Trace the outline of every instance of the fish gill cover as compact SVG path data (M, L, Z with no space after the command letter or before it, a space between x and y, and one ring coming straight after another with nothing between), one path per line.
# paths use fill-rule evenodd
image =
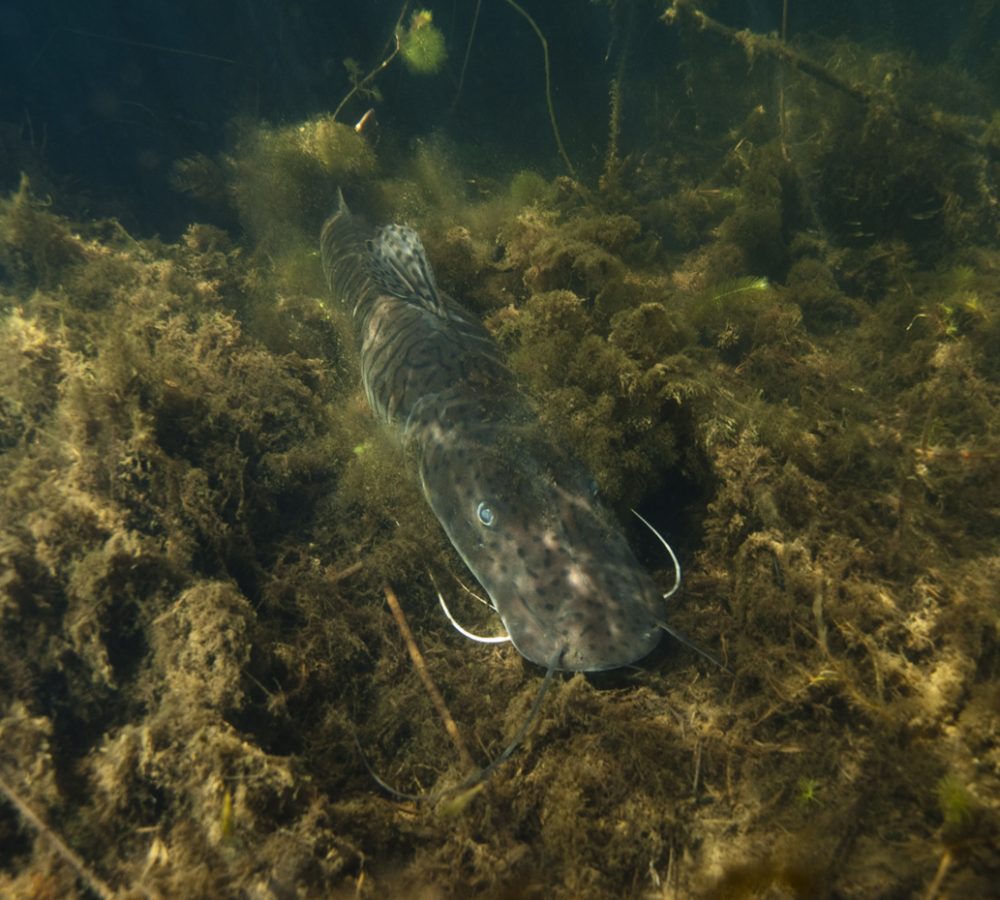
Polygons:
M0 896L199 896L770 897L989 896L999 876L1000 734L1000 316L997 179L1000 10L988 1L957 12L915 2L782 4L500 1L453 4L168 5L5 8L0 15L4 85L0 98L0 766ZM380 793L355 751L355 735L382 777L406 791L434 794L495 757L522 723L544 674L507 647L466 642L441 615L428 569L463 625L490 633L496 618L463 591L473 587L393 443L368 412L347 317L326 298L316 236L341 187L371 221L405 223L419 232L439 285L492 333L549 441L582 463L661 590L671 587L671 562L627 513L634 506L679 550L686 581L665 612L670 625L724 658L731 676L670 639L642 670L556 679L521 750L475 793L433 804L396 804ZM391 589L454 728L449 739L385 597ZM403 50L426 27L434 66L408 66Z

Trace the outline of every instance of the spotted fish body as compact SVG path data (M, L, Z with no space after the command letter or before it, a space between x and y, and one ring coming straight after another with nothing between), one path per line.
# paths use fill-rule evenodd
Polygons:
M349 212L341 197L338 211L325 222L321 237L322 264L332 293L353 315L365 391L375 415L400 435L416 463L423 493L458 553L486 591L519 653L539 665L573 671L593 671L621 667L645 657L659 642L662 599L654 583L635 558L622 534L595 500L581 469L542 441L494 341L485 329L451 298L439 291L417 233L396 224L373 230Z

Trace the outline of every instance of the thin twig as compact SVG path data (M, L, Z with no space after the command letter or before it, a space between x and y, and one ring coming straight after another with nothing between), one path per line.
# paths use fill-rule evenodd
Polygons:
M181 48L116 37L112 35L99 33L81 29L71 28L65 28L66 32L75 35L124 45L137 48L178 55L215 62L219 62L232 65L239 65L237 60L212 54L204 53Z
M390 64L395 57L400 51L400 47L399 38L397 33L395 46L391 53L374 69L366 76L354 85L341 101L334 111L332 117L335 121L338 115L351 98L370 82Z
M394 27L392 37L389 43L394 45L392 51L366 76L353 85L351 89L340 102L332 114L332 118L336 120L340 112L353 96L368 84L387 67L399 53L401 49L400 36L400 28L411 0L406 0L403 4Z
M342 569L331 572L326 576L329 583L334 584L348 578L361 571L364 565L363 561L359 560Z
M550 60L547 40L532 16L514 0L506 0L507 3L527 21L541 44L544 60L545 82L545 92L551 126L559 153L568 170L571 177L576 178L575 170L563 144L557 124L551 90L551 83Z
M951 866L953 859L951 852L947 849L943 852L933 879L924 895L924 900L936 900L941 888Z
M432 678L406 619L405 615L394 592L390 586L384 584L383 588L386 599L403 638L414 666L426 689L459 756L462 766L467 769L476 767L453 718Z
M471 53L472 47L476 32L481 8L481 0L476 0L476 4L473 17L457 87L454 99L452 103L452 111L457 108L463 87L467 68Z
M64 842L31 808L7 782L0 774L0 793L17 811L21 818L47 840L59 856L74 869L80 879L93 894L104 900L112 900L115 896L116 892L89 868L80 856L68 846Z
M784 70L779 71L779 120L780 142L782 157L786 162L790 159L787 143L787 136L788 132L787 124L785 88ZM788 0L783 0L780 40L783 45L787 45L788 7Z

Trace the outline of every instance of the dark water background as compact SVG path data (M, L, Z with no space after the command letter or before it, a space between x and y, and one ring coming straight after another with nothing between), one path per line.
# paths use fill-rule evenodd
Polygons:
M342 60L353 57L366 72L383 56L401 5L396 1L275 3L246 0L240 3L148 2L130 4L101 0L87 4L6 2L0 6L0 122L5 123L4 143L16 136L34 147L51 169L87 195L93 214L114 212L140 234L176 235L198 212L167 183L171 162L198 152L212 155L226 147L233 117L242 116L289 124L333 109L350 87ZM426 3L447 40L449 56L444 72L429 78L414 77L397 64L380 76L379 120L391 125L391 141L444 129L451 139L471 145L483 169L531 164L558 170L541 93L542 63L539 45L527 22L502 0L483 0L461 101L452 107L475 7L473 0ZM985 65L1000 33L1000 15L992 3L937 3L913 0L823 3L792 0L788 5L788 37L812 34L907 50L928 64L945 61L972 69ZM550 42L554 99L572 156L599 158L607 136L607 86L617 50L607 4L547 0L524 4ZM678 30L650 24L666 4L638 2L628 66L667 81L676 78L683 59ZM771 33L781 28L781 0L730 0L704 5L709 14L732 27ZM19 168L9 153L0 157L0 190L15 187ZM341 118L354 122L368 104L357 100ZM637 119L626 114L624 139L636 144L643 136L628 133Z

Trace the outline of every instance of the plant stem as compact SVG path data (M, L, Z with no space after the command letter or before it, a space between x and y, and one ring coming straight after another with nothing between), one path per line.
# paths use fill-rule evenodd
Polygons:
M407 10L409 6L410 0L405 0L401 8L394 26L392 39L394 47L387 57L362 79L351 88L333 112L332 118L336 120L339 114L350 99L369 83L389 65L400 51L401 47L400 38L400 29Z
M563 144L557 124L551 91L550 62L547 40L534 20L515 0L505 0L508 4L526 20L536 35L542 47L544 60L545 80L545 91L550 121L559 153L571 176L576 179L576 173Z

